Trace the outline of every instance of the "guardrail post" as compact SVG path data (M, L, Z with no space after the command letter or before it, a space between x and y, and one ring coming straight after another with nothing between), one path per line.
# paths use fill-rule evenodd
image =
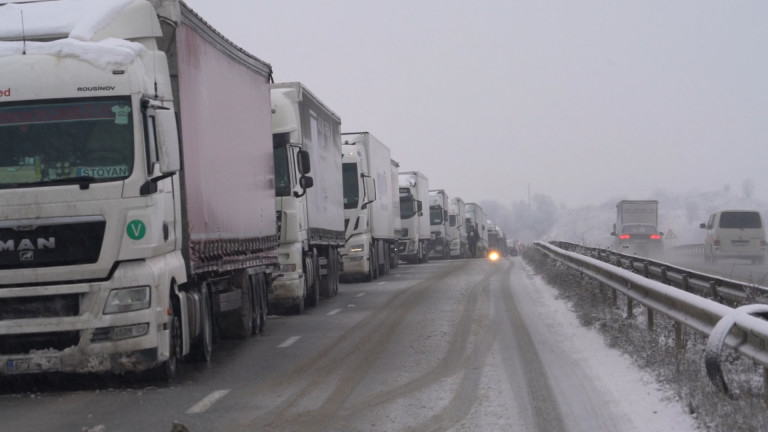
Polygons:
M647 312L647 328L649 332L653 332L654 330L654 314L653 309L649 308L646 308Z
M714 281L710 281L709 284L709 294L711 298L716 299L717 297L717 293L716 282Z
M660 279L661 283L666 284L668 283L667 272L667 268L665 267L661 267L660 270Z
M648 278L650 273L649 270L649 265L647 261L643 263L643 276L646 278Z
M684 291L689 292L689 277L687 274L683 274L681 277L681 289Z
M764 388L764 402L767 407L768 405L768 367L763 366L763 370Z
M627 296L626 307L626 318L629 319L633 318L633 300L631 297ZM628 290L632 290L632 286L630 282L627 282L627 286Z
M617 290L614 288L611 289L612 305L614 307L616 307L618 302L617 295Z

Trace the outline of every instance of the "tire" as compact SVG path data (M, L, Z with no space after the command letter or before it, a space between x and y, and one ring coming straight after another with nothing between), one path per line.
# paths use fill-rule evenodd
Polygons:
M336 296L338 295L340 280L340 276L341 262L339 258L337 250L334 249L332 253L333 270L332 285L332 296Z
M213 328L213 320L209 290L207 284L202 284L199 289L200 298L201 328L200 334L193 343L191 347L189 357L191 361L206 363L210 363L212 357L214 341Z
M218 329L223 338L230 339L245 339L253 334L253 323L254 319L253 315L254 307L254 288L250 277L243 271L238 271L234 277L240 288L241 292L241 305L237 310L229 311L222 314L218 319Z
M375 249L373 245L371 245L371 251L373 274L373 279L378 279L379 275L379 265L378 256Z
M254 293L255 297L254 300L255 307L253 321L253 335L262 334L266 326L267 314L267 301L266 284L264 278L264 274L260 273L252 276L254 281Z
M182 339L181 326L179 316L180 311L178 301L173 297L169 300L171 315L169 318L169 358L161 364L150 371L151 378L161 381L168 382L172 381L177 375L179 358L182 351ZM171 292L175 292L175 286L172 286Z
M315 307L319 305L320 291L320 283L318 263L317 255L317 251L314 249L309 262L309 268L304 270L306 275L310 270L312 273L312 281L311 285L307 285L308 289L305 298L305 307Z
M364 278L365 281L370 282L374 280L375 278L375 268L374 263L375 265L374 255L372 250L370 250L369 253L369 272Z

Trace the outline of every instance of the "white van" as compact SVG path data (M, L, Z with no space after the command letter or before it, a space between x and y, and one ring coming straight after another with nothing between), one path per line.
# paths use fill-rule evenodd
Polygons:
M766 245L766 237L763 223L760 213L754 210L724 210L712 214L707 223L700 224L701 228L707 230L704 248L705 260L713 262L721 258L739 258L748 259L757 264L761 264L765 261Z

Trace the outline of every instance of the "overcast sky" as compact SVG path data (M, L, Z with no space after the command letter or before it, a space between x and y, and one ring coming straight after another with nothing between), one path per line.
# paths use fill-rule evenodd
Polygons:
M756 195L768 199L768 4L763 0L558 1L350 0L297 1L283 0L186 0L187 4L234 42L273 66L275 82L301 81L341 117L344 132L369 131L387 144L403 170L419 170L429 177L431 189L441 188L468 201L492 199L505 203L527 199L528 191L545 194L566 205L597 204L609 199L652 199L659 188L680 192L721 189L726 185L739 192L746 178L753 182Z

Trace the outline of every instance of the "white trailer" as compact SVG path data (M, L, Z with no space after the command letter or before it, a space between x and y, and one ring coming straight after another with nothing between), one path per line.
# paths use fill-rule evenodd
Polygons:
M440 258L447 259L450 255L450 246L455 236L455 229L451 229L449 216L450 202L450 198L444 189L429 190L429 215L431 234L431 243L430 258Z
M0 302L5 313L0 314L0 375L51 371L116 373L152 370L165 379L175 376L178 359L189 355L208 362L213 348L215 325L222 336L247 337L261 330L266 320L266 293L277 262L269 90L271 67L228 41L179 0L91 1L85 14L79 2L60 0L0 6L0 80L7 91L0 100L0 239L5 245L34 240L37 246L21 252L6 247L0 253Z
M399 242L400 259L409 263L422 263L428 261L431 244L431 235L428 215L424 211L429 199L428 194L429 189L428 178L423 174L417 171L399 172L399 190L400 210L402 229L402 236Z
M465 222L465 203L461 197L455 197L450 199L449 222L449 229L453 231L450 247L450 258L464 258L468 256L467 235L467 226Z
M625 253L637 254L645 256L661 253L663 249L662 234L658 229L658 200L622 200L616 204L617 211L616 222L611 233L615 238L613 246L615 250Z
M381 274L388 274L393 264L393 257L396 253L398 239L395 226L395 202L399 202L393 180L392 162L389 148L369 132L342 134L343 145L344 201L344 211L346 230L346 243L343 256L343 274L346 279L361 278L370 281L375 279Z
M269 304L278 308L288 308L299 314L303 313L305 306L317 306L320 296L329 297L337 294L340 269L339 249L344 246L344 213L341 156L340 118L302 84L294 83L272 84L272 124L275 172L275 190L280 244L278 252L280 271L269 294Z
M465 207L465 218L468 236L468 246L471 257L484 257L487 251L488 241L487 217L484 211L480 205L475 203L467 203Z

